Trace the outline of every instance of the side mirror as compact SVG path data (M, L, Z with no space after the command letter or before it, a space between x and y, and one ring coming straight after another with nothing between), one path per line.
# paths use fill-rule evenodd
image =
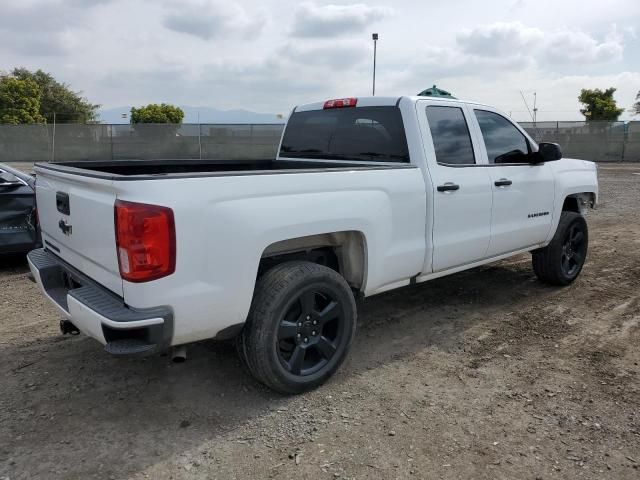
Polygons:
M563 156L562 151L560 147L557 143L546 142L542 142L538 144L538 152L534 152L533 156L534 162L532 163L539 163L560 160Z

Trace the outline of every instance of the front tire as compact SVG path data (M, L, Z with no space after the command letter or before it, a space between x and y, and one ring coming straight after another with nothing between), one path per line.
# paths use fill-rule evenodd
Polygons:
M532 263L534 272L540 280L548 284L564 286L573 282L581 272L586 259L588 244L588 228L585 218L576 212L563 211L554 237L547 247L534 251L532 255Z
M348 354L355 331L357 312L354 296L349 286L342 276L330 268L309 262L293 261L277 265L269 270L258 280L248 318L240 338L240 350L252 375L260 382L281 393L296 394L315 388L327 381L340 366Z

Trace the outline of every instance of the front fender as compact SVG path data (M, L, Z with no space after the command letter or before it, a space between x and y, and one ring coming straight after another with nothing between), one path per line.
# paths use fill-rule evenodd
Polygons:
M546 242L549 243L555 234L561 215L565 199L572 196L579 196L581 201L586 199L587 194L591 199L591 206L595 208L598 198L598 188L597 165L593 162L575 159L564 159L554 162L549 162L552 166L554 174L556 189L555 201L553 219L553 224Z

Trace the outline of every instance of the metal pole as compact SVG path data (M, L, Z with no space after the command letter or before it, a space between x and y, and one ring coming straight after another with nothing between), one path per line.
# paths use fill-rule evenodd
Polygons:
M55 159L55 144L56 124L56 112L53 112L53 124L52 141L52 145L51 162L53 163Z
M620 161L623 162L625 161L625 149L628 138L628 131L629 123L623 123L623 131L622 148Z
M376 66L377 46L378 34L373 32L372 37L374 44L374 49L373 70L373 82L372 95L375 96L375 92L376 70Z
M198 111L198 133L199 153L199 159L202 160L202 152L201 133L200 114Z

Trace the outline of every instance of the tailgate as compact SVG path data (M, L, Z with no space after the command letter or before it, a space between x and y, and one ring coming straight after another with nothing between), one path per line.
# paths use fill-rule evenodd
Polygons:
M123 296L122 281L119 272L116 248L114 222L114 205L116 197L111 180L94 178L77 173L64 173L51 170L44 167L36 167L36 191L37 205L44 247L81 272L120 296Z

